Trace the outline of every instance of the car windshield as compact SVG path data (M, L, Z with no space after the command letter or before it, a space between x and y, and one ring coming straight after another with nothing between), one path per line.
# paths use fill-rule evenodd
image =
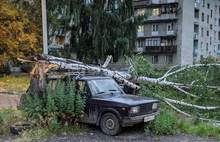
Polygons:
M123 92L119 85L112 79L100 79L98 80L92 80L88 81L88 84L90 88L91 92L93 96L97 96L103 94L107 92L118 92L123 93Z

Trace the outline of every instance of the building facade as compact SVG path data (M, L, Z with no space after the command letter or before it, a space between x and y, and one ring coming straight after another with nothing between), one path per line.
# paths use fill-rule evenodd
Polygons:
M216 57L216 58L220 56L220 0L133 0L136 14L141 15L147 14L147 18L144 19L144 24L139 26L137 33L136 52L142 52L151 63L161 65L181 65L192 64L199 61L203 58L210 56Z

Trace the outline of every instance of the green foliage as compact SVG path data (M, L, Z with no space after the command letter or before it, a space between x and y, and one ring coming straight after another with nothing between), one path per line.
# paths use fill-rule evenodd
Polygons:
M58 81L56 85L55 90L51 89L51 86L48 86L44 93L43 97L41 97L26 95L23 106L22 105L23 110L27 113L29 117L35 120L43 125L50 125L57 121L63 125L69 125L75 122L83 115L85 104L85 100L79 95L75 89L75 85L74 83L69 81L64 83L65 82Z
M216 58L212 56L208 56L207 58L203 58L200 62L201 64L205 64L214 63L216 62Z
M147 125L146 124L145 131L149 131L155 133L153 134L162 135L166 135L175 134L176 132L176 126L178 118L177 117L174 112L166 110L163 111L158 115L154 121Z
M4 135L9 133L9 127L15 123L25 121L26 117L26 114L22 112L17 110L7 109L2 109L4 110L0 110L0 135Z
M133 75L138 76L156 77L161 77L166 69L167 68L162 69L158 69L156 68L150 63L148 61L144 56L140 55L134 55L133 57L132 55L133 66L135 70L133 73Z
M91 3L84 1L48 0L48 6L49 24L53 32L48 36L54 36L61 28L66 35L71 30L71 35L70 44L66 44L64 51L65 52L63 56L70 57L72 53L76 53L78 59L86 63L99 62L99 60L104 60L107 55L113 55L115 61L117 61L120 56L125 55L131 54L133 49L135 46L136 30L138 26L143 20L142 16L134 17L134 11L132 1L110 0L112 1L92 1ZM62 19L59 19L60 14L62 14ZM56 37L59 38L59 35Z

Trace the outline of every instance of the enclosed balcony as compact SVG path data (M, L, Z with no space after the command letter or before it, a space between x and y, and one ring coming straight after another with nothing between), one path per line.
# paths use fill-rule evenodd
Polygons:
M165 4L178 3L178 0L151 0L151 4Z
M160 21L164 21L177 20L177 15L174 13L170 13L172 14L163 14L156 16L150 16L144 21L147 22Z
M146 54L164 54L167 53L165 54L169 53L172 54L177 52L177 46L176 45L172 45L170 46L149 46L145 47L144 52Z

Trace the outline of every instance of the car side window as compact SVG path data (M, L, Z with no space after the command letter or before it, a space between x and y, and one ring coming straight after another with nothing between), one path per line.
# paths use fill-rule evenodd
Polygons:
M86 89L86 85L85 81L78 81L77 83L77 87L78 91L85 93L87 90Z
M76 90L77 88L78 93L85 97L88 97L90 94L89 87L88 89L87 85L85 81L77 81L76 86L77 84Z

